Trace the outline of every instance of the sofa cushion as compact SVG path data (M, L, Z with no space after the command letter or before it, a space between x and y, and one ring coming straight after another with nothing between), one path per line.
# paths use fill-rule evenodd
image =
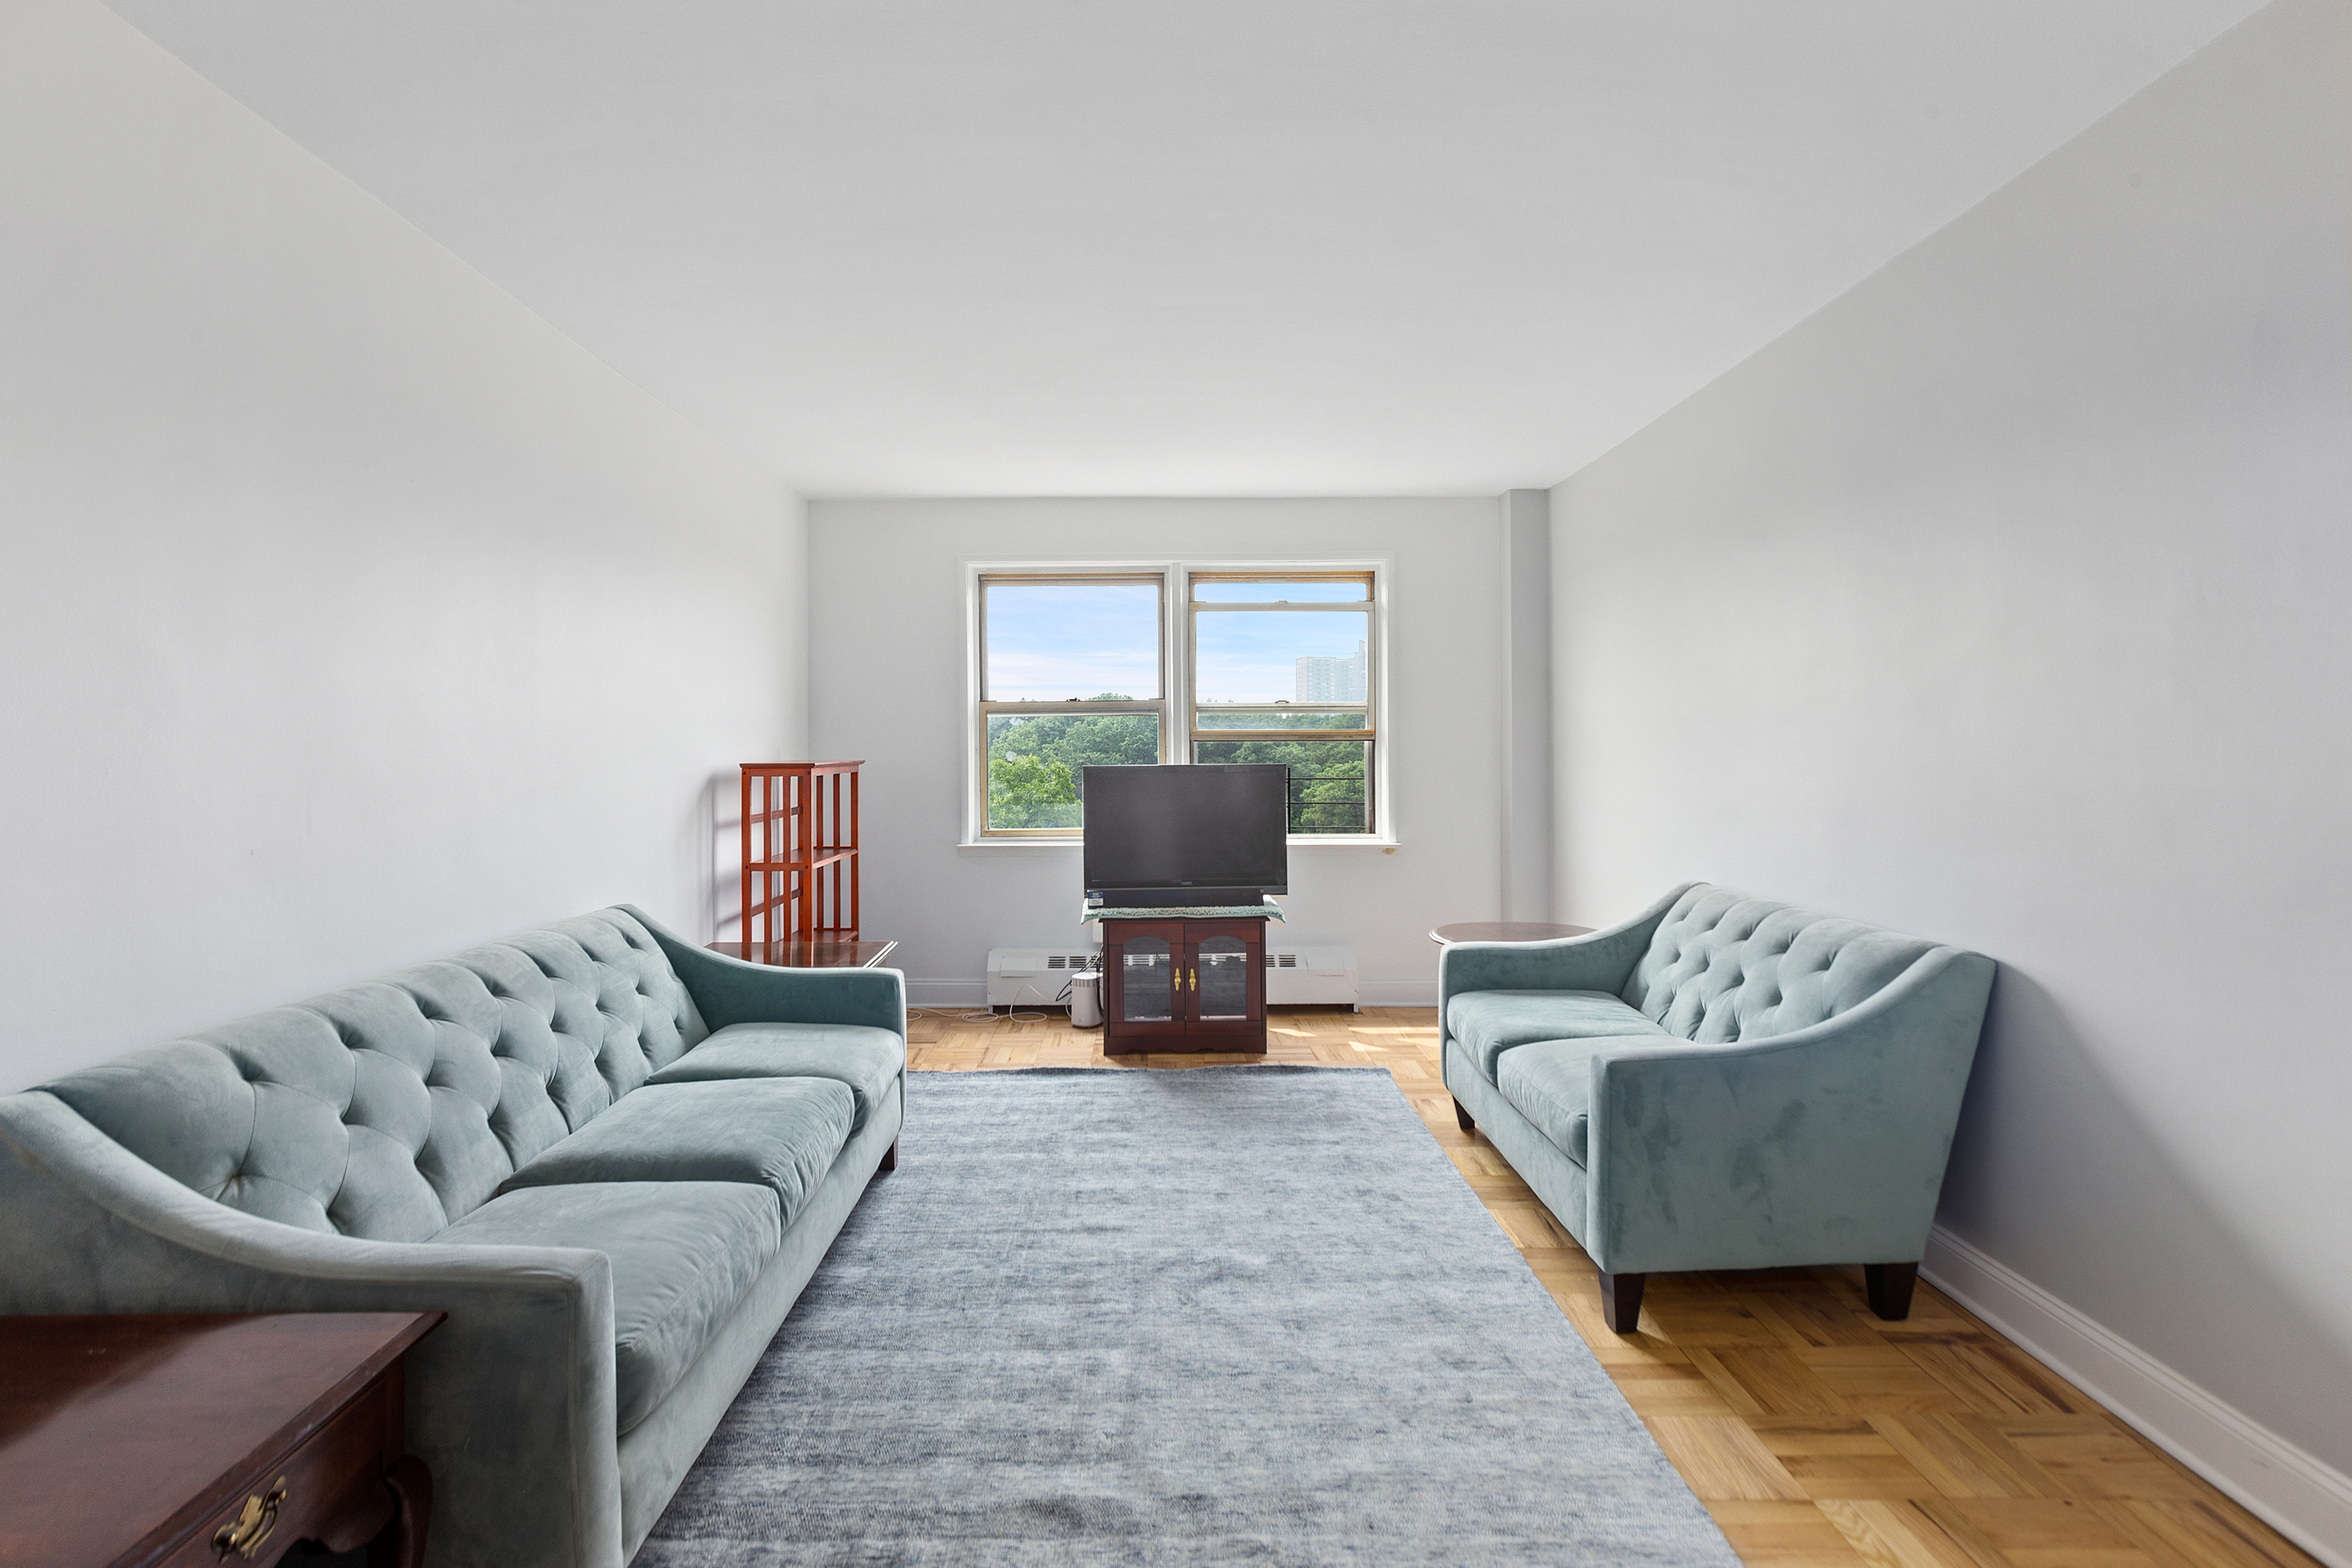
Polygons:
M798 1023L745 1023L720 1029L646 1080L652 1085L744 1078L827 1078L847 1084L856 1098L853 1132L861 1129L907 1064L904 1037L890 1030L872 1026Z
M625 1434L660 1405L780 1248L783 1227L775 1204L761 1187L730 1182L591 1183L530 1188L501 1194L433 1237L435 1242L483 1247L566 1247L602 1251L611 1263L614 1316L617 1430Z
M1444 1015L1448 1032L1460 1042L1488 1082L1496 1082L1496 1059L1508 1050L1532 1042L1577 1037L1664 1033L1618 996L1593 991L1482 991L1458 994L1450 999Z
M848 1138L855 1100L849 1087L832 1079L795 1078L718 1080L643 1087L515 1173L502 1186L501 1193L552 1184L626 1182L737 1182L764 1186L774 1194L782 1225L789 1226Z
M1929 942L1700 883L1685 892L1665 914L1624 987L1622 997L1668 1033L1696 1043L1723 1044L1778 1037L1820 1024L1867 1000L1936 949Z
M1499 1061L1495 1083L1506 1100L1580 1169L1587 1164L1591 1057L1600 1047L1655 1041L1655 1034L1644 1033L1628 1037L1604 1037L1528 1043L1506 1052Z

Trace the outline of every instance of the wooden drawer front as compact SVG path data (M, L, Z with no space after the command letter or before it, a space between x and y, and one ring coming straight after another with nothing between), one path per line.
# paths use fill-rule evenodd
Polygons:
M297 1540L315 1537L335 1551L350 1551L372 1539L391 1517L394 1500L383 1478L391 1458L386 1442L399 1414L389 1380L380 1378L341 1413L290 1454L253 1474L242 1490L164 1561L170 1568L199 1568L275 1563ZM281 1487L284 1500L278 1504L275 1522L249 1559L232 1551L224 1557L214 1544L217 1531L237 1522L250 1498L265 1498Z

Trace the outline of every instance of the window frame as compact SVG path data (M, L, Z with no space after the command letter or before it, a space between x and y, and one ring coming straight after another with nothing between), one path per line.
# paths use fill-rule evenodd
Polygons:
M1357 841L1382 837L1381 772L1385 751L1381 739L1381 573L1373 567L1281 568L1241 567L1189 570L1184 575L1185 641L1183 666L1186 679L1183 708L1187 721L1183 762L1186 765L1223 765L1195 762L1195 748L1203 743L1355 742L1366 744L1364 831L1356 834L1288 833L1290 844ZM1303 708L1296 701L1213 705L1219 711L1275 713L1278 709L1319 712L1361 711L1363 721L1358 729L1203 729L1197 684L1199 631L1202 614L1294 613L1355 614L1364 617L1364 697L1361 702L1329 701ZM1285 583L1360 582L1365 591L1361 599L1321 601L1202 601L1195 595L1193 584L1204 582Z
M1080 834L1066 827L992 827L988 821L988 764L990 720L997 715L1112 713L1150 713L1159 719L1159 758L1163 764L1171 761L1171 706L1168 617L1171 570L1163 565L1148 568L982 568L974 572L972 598L975 637L971 649L974 721L973 787L967 792L968 841L1022 842L1076 842ZM1072 700L1038 701L992 700L987 691L987 592L990 587L1074 584L1152 584L1158 591L1155 635L1159 695L1156 699L1111 701Z
M989 719L998 713L1150 712L1159 719L1160 763L1170 765L1221 765L1194 763L1195 736L1210 742L1354 740L1370 745L1366 775L1368 832L1288 834L1291 848L1368 847L1392 854L1400 842L1390 778L1396 731L1389 710L1387 651L1393 563L1388 556L1255 561L1207 558L1192 562L1157 560L965 561L967 739L961 847L970 851L1078 847L1082 828L991 828L987 822ZM1193 676L1197 613L1192 584L1196 580L1257 581L1365 580L1366 599L1329 602L1328 608L1367 613L1365 702L1328 704L1316 711L1363 709L1367 731L1198 731ZM986 697L986 587L990 584L1087 583L1153 583L1160 588L1160 698L1126 701L996 702ZM1181 608L1184 618L1180 634L1171 613ZM1287 610L1304 607L1292 604L1256 606Z

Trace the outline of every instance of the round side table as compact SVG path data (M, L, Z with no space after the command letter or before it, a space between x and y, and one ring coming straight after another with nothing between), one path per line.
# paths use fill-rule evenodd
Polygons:
M1588 935L1595 928L1547 922L1466 922L1437 926L1429 932L1430 939L1443 946L1459 942L1539 942Z

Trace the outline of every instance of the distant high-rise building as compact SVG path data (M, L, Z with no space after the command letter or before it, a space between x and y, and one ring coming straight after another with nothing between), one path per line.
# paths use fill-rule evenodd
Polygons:
M1366 700L1366 644L1360 639L1354 654L1347 658L1316 656L1301 657L1296 660L1295 701L1299 704L1320 703L1360 703Z

